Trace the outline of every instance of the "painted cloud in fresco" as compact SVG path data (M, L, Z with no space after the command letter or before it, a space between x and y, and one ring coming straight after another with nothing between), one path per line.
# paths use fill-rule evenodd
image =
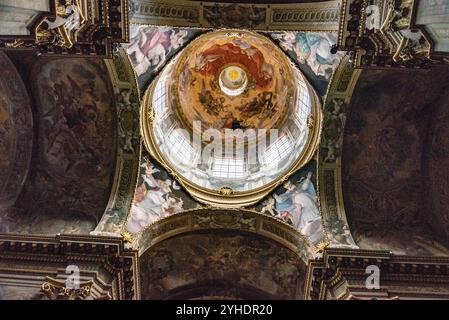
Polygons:
M331 48L337 41L337 33L313 32L275 32L269 34L279 45L298 65L314 86L318 93L322 96L326 94L327 87L333 72L335 70L344 54L341 52L334 54L330 53Z
M130 43L124 46L130 58L136 73L138 80L139 87L143 90L172 56L176 53L188 42L202 31L195 29L186 29L162 27L154 27L142 25L130 25Z
M322 240L324 236L321 221L321 217L318 205L316 189L314 184L316 168L316 161L312 161L311 163L291 176L286 183L279 187L259 205L255 208L262 213L271 215L294 226L297 230L310 239L312 243L316 244Z
M142 157L141 164L140 174L133 200L129 218L126 227L127 231L131 233L136 233L146 226L160 219L183 211L189 209L200 207L177 183L173 178L171 178L165 170L147 157Z

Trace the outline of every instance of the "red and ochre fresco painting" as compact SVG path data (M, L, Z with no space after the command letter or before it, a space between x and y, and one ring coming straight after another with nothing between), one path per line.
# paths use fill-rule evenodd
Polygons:
M245 33L232 33L215 35L206 34L200 37L185 50L182 54L177 73L178 85L175 91L179 106L178 112L188 126L192 126L193 121L201 121L203 129L214 128L220 130L224 129L273 128L281 123L285 115L291 93L291 84L292 72L291 67L285 55L268 39L260 35ZM241 93L234 95L228 93L222 88L228 83L241 85ZM225 69L230 67L234 68L227 74L223 74ZM244 79L239 84L237 79Z

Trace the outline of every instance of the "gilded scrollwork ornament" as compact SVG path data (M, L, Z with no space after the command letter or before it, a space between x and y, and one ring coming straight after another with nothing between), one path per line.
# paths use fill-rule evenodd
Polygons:
M344 0L342 4L342 17L339 30L338 50L354 52L354 63L355 67L370 68L428 68L432 66L446 63L447 54L435 54L435 43L426 30L425 25L417 25L417 17L419 5L418 0L395 0L379 1L374 4L370 1L362 1Z
M304 3L291 3L285 4L273 3L268 0L263 3L235 3L223 1L218 3L214 2L181 0L160 0L156 1L133 0L132 15L131 22L136 24L155 25L164 25L176 27L187 27L213 29L222 28L234 28L264 31L268 30L277 31L282 30L305 31L334 31L338 30L339 12L339 1L327 1Z
M110 1L106 0L90 1L74 0L49 0L50 11L38 13L26 27L31 32L25 35L21 34L14 36L0 37L0 48L13 49L29 49L38 50L39 54L75 55L80 56L100 56L111 57L113 53L113 43L119 43L128 42L129 38L128 0Z
M41 289L41 293L43 297L49 300L84 300L93 299L91 296L91 292L92 282L88 282L80 284L78 288L70 288L66 287L66 283L52 278L48 277L46 281L42 284Z

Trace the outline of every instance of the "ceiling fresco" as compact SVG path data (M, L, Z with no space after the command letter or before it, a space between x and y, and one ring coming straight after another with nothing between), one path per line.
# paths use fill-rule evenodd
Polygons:
M304 95L309 101L303 99L305 105L313 103L312 93L305 95L303 91L308 88L298 70L293 73L291 63L286 55L266 36L248 32L218 31L201 35L188 45L183 52L170 62L150 89L152 94L149 99L154 106L155 121L154 130L158 147L163 152L164 144L157 139L169 139L173 134L172 128L177 126L186 127L195 120L200 120L205 128L228 129L263 128L267 129L279 126L293 136L299 135L295 142L305 141L301 134L309 131L304 118L300 118L301 127L299 128L294 116L286 120L283 128L280 122L290 107L296 112L296 104L290 101ZM138 237L143 228L163 218L183 211L200 207L199 201L192 200L179 177L184 171L175 170L174 179L159 163L144 153L142 156L140 173L125 231ZM277 218L291 225L309 239L316 246L325 242L325 235L322 226L317 196L316 173L316 161L312 161L301 170L293 174L267 198L251 209ZM166 158L171 162L176 161L177 157L189 156L181 148L176 156ZM212 177L206 181L213 188L219 188L222 181L215 182L216 178ZM196 183L200 183L199 179L194 180L195 170L190 167L185 172ZM291 91L293 76L298 83L297 91ZM169 95L163 95L173 90L179 99L175 100ZM266 178L273 176L273 168L262 175ZM224 183L233 186L238 179ZM175 119L181 115L183 119L179 124ZM233 95L234 90L239 90L242 86L244 90ZM302 144L293 146L301 152ZM261 97L269 96L268 101L261 101ZM162 103L154 102L160 100L162 96Z
M54 0L48 12L39 12L28 37L0 39L0 300L390 300L449 299L449 53L434 51L449 46L442 21L449 12L449 0L416 1L408 0L257 0L253 1L221 0L213 2L198 0ZM29 11L34 2L6 0L11 6L0 4L0 20L21 20L17 13ZM219 310L190 307L186 301L175 313L192 314Z
M136 73L140 89L143 91L167 62L196 36L208 31L207 29L163 27L130 24L130 44L121 44L127 51ZM325 96L332 74L345 54L341 52L332 55L329 50L337 41L337 32L302 32L286 31L284 32L266 32L265 34L275 41L298 66L315 88L320 96Z
M6 210L14 203L22 188L28 173L31 158L33 135L33 129L31 109L31 103L25 86L18 72L10 59L4 53L0 51L0 70L2 70L2 76L0 79L0 180L0 211Z
M342 51L335 54L331 54L331 47L337 43L337 33L333 32L273 32L269 34L298 66L312 84L319 95L324 96L326 92L333 73L339 64L344 54Z
M136 234L145 227L156 221L168 216L187 210L201 207L201 205L192 199L190 196L167 172L144 152L141 158L140 172L126 227L126 231L132 234ZM113 221L108 222L113 224Z
M184 46L197 35L201 33L201 29L158 27L130 24L130 43L122 45L126 50L135 70L139 87L143 92L148 85L167 62L173 56Z
M144 94L141 125L144 145L153 157L165 167L175 171L179 182L199 201L207 204L231 207L246 206L254 204L276 187L280 179L291 174L310 160L317 146L321 124L321 111L319 98L311 86L277 46L267 38L254 32L244 31L219 30L201 35L194 40L174 59L169 63ZM227 194L226 201L221 201Z
M213 234L189 234L168 239L152 247L141 256L142 299L187 299L214 296L236 299L301 299L303 295L303 289L306 266L295 253L268 239L251 235L217 232Z
M236 37L231 37L232 31L229 35L225 33L215 33L203 36L188 47L182 54L176 73L177 87L175 93L180 104L180 116L186 125L191 127L194 121L201 121L203 129L213 128L220 129L268 129L278 127L285 116L292 93L292 75L288 61L283 53L264 37L245 33L241 37L239 32L235 32ZM236 90L241 87L243 92L236 95L232 94L232 88ZM232 81L235 76L234 87L229 88L225 83ZM226 74L226 68L234 67Z
M435 161L444 151L433 143L431 150L427 150L427 134L429 126L433 123L441 123L433 129L441 132L443 138L446 125L442 113L434 113L443 99L447 105L446 93L449 76L445 70L419 73L397 72L364 71L356 87L347 116L343 147L342 168L344 201L349 222L357 243L362 248L369 248L393 250L395 253L417 255L445 255L449 253L447 243L439 243L441 232L435 232L431 225L437 223L434 216L441 214L429 208L428 192L437 191L435 195L445 197L447 184L438 184L439 178L431 178L427 174L444 177L446 171L439 160L437 167ZM426 164L430 171L426 174ZM428 84L425 88L422 83Z
M449 100L447 96L447 90L441 96L441 100L436 103L437 107L432 116L424 147L425 157L423 161L424 193L424 200L425 206L428 210L432 226L437 233L447 238L449 235Z
M316 160L312 160L311 162L296 172L282 185L278 187L260 203L252 208L255 210L264 214L270 215L293 226L297 230L311 241L315 245L325 240L325 235L323 230L317 195L317 182L316 178L317 166Z
M116 146L116 127L115 110L111 85L106 68L100 59L74 59L40 60L33 71L33 93L36 103L36 122L38 126L37 146L33 155L33 165L20 198L4 218L1 228L3 232L41 233L45 234L64 233L87 233L92 230L103 213L109 197L114 170Z
M173 177L144 151L141 158L140 172L131 208L124 231L139 240L142 230L148 226L162 219L178 213L200 208L205 208L205 206L195 201ZM321 215L317 195L317 164L316 159L312 161L292 175L285 183L277 188L257 205L247 208L249 209L275 218L294 227L300 233L306 237L316 248L326 242L326 236L322 226ZM104 229L120 229L120 220L117 216L117 221L110 219L107 224L116 224L116 227L108 227Z

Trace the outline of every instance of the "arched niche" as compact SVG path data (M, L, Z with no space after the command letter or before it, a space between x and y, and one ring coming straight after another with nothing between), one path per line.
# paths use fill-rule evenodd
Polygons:
M133 244L138 247L140 259L140 271L142 299L202 299L209 297L217 299L302 299L308 259L312 256L304 256L304 251L310 245L296 232L287 225L255 213L223 210L213 212L203 209L179 214L160 221L146 228L141 235Z
M447 116L446 108L447 104L448 76L447 68L436 68L429 71L421 70L415 71L367 70L362 72L353 93L352 98L347 110L342 152L342 171L341 188L344 199L346 215L354 239L361 249L389 250L396 254L420 256L449 256L449 244L447 240L447 197L448 191L446 166L447 150L446 146L447 124L444 120Z

